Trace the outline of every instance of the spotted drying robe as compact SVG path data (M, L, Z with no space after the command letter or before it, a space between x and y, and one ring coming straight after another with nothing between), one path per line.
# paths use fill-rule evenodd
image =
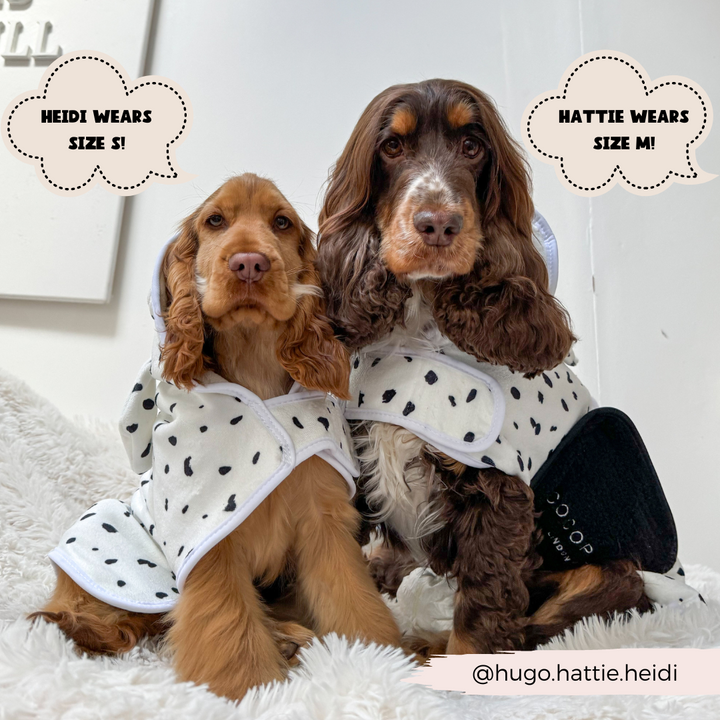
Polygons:
M114 606L144 612L164 612L172 607L190 571L205 553L231 532L303 461L316 454L331 464L346 478L352 495L356 470L351 454L348 428L336 401L325 394L296 387L290 394L263 402L250 391L211 373L204 378L204 384L189 393L161 380L156 367L147 363L142 369L123 413L121 432L133 469L141 475L140 487L129 501L104 500L91 507L64 535L49 557L87 591Z
M351 399L345 409L348 419L378 420L405 427L446 454L472 467L495 467L528 483L568 431L594 405L590 394L568 366L562 365L531 380L504 367L482 363L456 349L443 352L421 351L399 348L392 354L364 351L354 358L351 379Z
M210 372L189 392L162 380L159 349L166 337L161 304L161 263L165 247L158 258L151 296L151 307L157 333L152 358L142 368L126 404L120 424L121 435L133 469L141 476L140 487L128 501L102 500L92 507L67 531L49 557L89 593L114 606L139 612L158 613L172 609L190 571L212 547L234 530L300 463L316 454L331 465L346 479L351 497L355 487L353 477L358 474L353 455L349 429L339 403L330 396L295 385L287 395L263 401L251 391Z
M601 413L589 392L570 368L565 363L530 380L504 367L480 362L453 346L446 346L440 351L379 347L363 349L354 359L351 376L351 400L347 403L346 417L351 420L381 421L406 428L445 454L471 467L495 468L530 483L541 468L547 469L549 459L572 429L583 425L590 412ZM615 530L624 530L618 523L606 538L601 536L610 524L598 529L592 522L595 508L584 506L583 489L574 494L572 507L563 504L559 492L548 493L554 507L543 508L543 517L555 520L552 553L559 553L560 561L571 559L570 549L585 562L599 562L606 559L599 548L616 546ZM684 583L684 571L676 558L677 546L665 544L654 553L661 558L662 572L642 572L647 594L652 600L664 604L685 602L698 597L697 592ZM628 512L627 542L641 542L650 557L653 543L660 545L662 530L658 530L638 512L634 517ZM650 481L647 500L673 534L674 526L661 489ZM639 519L647 525L643 535L633 526ZM594 532L592 544L582 530L591 526ZM611 514L616 510L611 497L608 502ZM584 481L582 471L578 479L570 479L575 483Z

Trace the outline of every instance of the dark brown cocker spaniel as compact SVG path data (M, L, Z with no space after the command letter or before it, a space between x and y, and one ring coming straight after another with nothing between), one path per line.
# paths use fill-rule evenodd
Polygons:
M549 292L546 265L532 241L533 207L528 169L518 144L510 137L491 99L470 85L445 79L390 87L375 98L364 111L332 172L320 219L319 268L328 303L328 312L339 336L352 351L395 340L404 346L452 344L476 359L533 377L562 363L575 341L566 312ZM376 552L371 562L382 589L392 591L411 568L420 563L457 580L453 630L446 650L451 653L489 652L533 646L587 615L648 606L632 562L618 561L602 568L588 566L552 575L539 573L532 489L522 480L492 467L477 469L448 458L404 428L377 421L366 421L356 427L364 472L361 483L368 520L380 528L387 547Z

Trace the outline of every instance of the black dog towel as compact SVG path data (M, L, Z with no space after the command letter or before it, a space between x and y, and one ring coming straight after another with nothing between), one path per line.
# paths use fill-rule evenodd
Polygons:
M647 450L634 424L624 413L614 408L602 407L589 412L578 421L546 461L532 480L536 508L541 514L539 522L544 534L539 550L544 560L543 569L557 570L621 559L634 559L643 570L663 574L670 571L677 556L678 544L674 520Z

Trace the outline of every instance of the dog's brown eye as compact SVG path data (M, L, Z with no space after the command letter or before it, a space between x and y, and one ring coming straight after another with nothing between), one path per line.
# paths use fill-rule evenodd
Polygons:
M217 214L210 215L207 220L207 223L214 227L218 227L223 224L223 219L221 215Z
M392 158L397 157L402 154L403 150L402 144L399 140L395 138L391 138L384 142L382 146L382 150L387 156Z
M465 156L469 158L473 158L477 157L480 152L481 147L479 142L477 140L468 137L463 139L462 144L462 151Z
M291 225L291 221L285 216L279 216L275 218L274 225L280 230L288 229Z

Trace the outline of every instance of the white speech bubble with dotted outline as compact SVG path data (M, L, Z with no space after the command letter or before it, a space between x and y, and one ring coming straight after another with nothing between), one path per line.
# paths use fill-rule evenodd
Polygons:
M554 165L558 179L573 193L584 196L602 195L617 184L636 195L652 195L661 192L674 183L697 184L706 182L717 176L700 169L695 156L696 149L707 136L712 124L712 105L702 88L689 79L676 76L663 77L653 82L640 64L628 55L611 51L597 51L582 56L567 69L557 90L538 95L526 108L523 118L523 140L528 150L541 161ZM687 123L633 123L630 110L687 110ZM574 110L623 110L623 121L611 123L607 114L603 123L596 114L589 121L583 113L581 123L560 122L560 111L569 111L571 118ZM623 142L607 141L608 149L595 149L596 137L605 138L627 137L629 149L609 149ZM653 149L637 148L637 138L653 137Z
M77 51L63 55L49 66L37 89L18 96L7 107L2 119L2 133L5 144L18 159L34 165L39 178L48 189L61 196L82 195L98 183L117 195L133 195L141 192L155 182L170 184L184 183L195 176L178 169L174 151L187 135L192 121L191 106L182 89L165 77L147 76L132 82L122 66L112 58L101 53ZM150 122L126 123L95 123L93 111L119 110L122 118L122 110L150 110ZM42 122L42 110L86 110L86 123ZM71 137L104 137L105 149L71 149ZM124 137L124 149L112 149L114 137Z

